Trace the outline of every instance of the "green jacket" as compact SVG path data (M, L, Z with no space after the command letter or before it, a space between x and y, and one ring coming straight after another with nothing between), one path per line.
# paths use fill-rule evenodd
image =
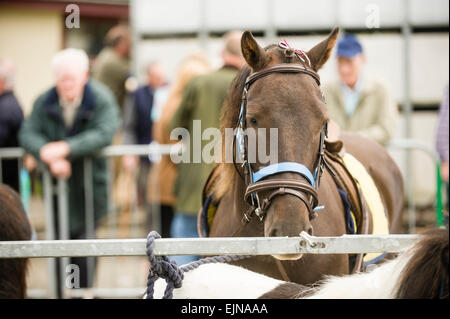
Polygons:
M56 89L52 88L38 97L34 104L32 112L28 119L24 122L19 133L19 142L24 149L38 160L40 148L49 142L64 140L70 145L71 152L68 158L72 165L72 174L68 181L69 222L71 235L83 231L85 205L84 194L83 158L110 144L116 130L119 126L118 107L114 97L108 88L97 82L90 80L85 87L82 102L78 110L72 129L68 132L64 123ZM93 158L93 169L94 211L96 221L107 213L107 171L105 158Z
M215 163L204 163L200 153L193 153L193 120L201 120L201 128L200 139L204 130L208 128L220 128L220 114L222 105L229 87L237 72L235 67L225 66L217 71L204 75L199 76L191 80L186 87L181 103L169 125L169 130L171 131L176 128L186 128L190 134L190 163L179 163L177 166L177 176L174 187L174 191L176 200L175 211L193 215L197 214L201 207L202 193L203 186L214 164ZM212 137L207 137L210 139L201 142L201 150L203 150L204 146L212 141ZM200 159L200 163L194 163L194 156Z
M93 68L92 75L94 79L106 85L113 93L121 110L123 110L126 94L125 82L130 72L130 61L118 55L113 49L106 47L100 52L95 61Z

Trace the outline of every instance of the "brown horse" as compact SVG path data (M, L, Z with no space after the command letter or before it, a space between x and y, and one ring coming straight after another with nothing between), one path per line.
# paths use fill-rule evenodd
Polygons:
M0 183L0 241L8 241L31 240L32 229L18 193L8 186ZM26 298L26 275L28 264L28 258L13 258L11 259L0 259L0 299L11 298Z
M305 53L274 45L261 48L248 30L243 34L241 42L242 53L249 67L243 68L230 87L221 115L222 145L225 145L225 129L236 127L243 101L246 103L245 122L251 128L278 128L278 162L300 163L313 173L322 144L324 128L329 119L317 72L328 59L338 36L338 28L335 28L327 38ZM343 205L335 182L329 170L324 168L319 187L315 190L310 187L314 183L303 174L284 171L276 175L265 178L265 182L279 183L295 189L289 192L281 186L275 194L260 185L258 195L261 203L270 196L269 204L260 219L254 217L242 227L243 214L251 207L244 197L249 186L240 176L248 175L248 170L258 171L267 165L257 160L248 167L224 162L217 165L210 179L211 183L207 190L208 194L214 193L214 200L219 202L208 236L214 237L297 236L303 231L319 236L339 236L347 233ZM340 137L347 151L362 163L373 179L380 194L385 210L389 215L390 233L396 233L399 228L399 218L403 203L403 183L399 169L383 147L374 142L353 134L344 134ZM323 275L335 275L348 274L351 266L347 255L331 254L327 255L285 256L257 256L236 263L242 266L278 279L285 279L302 284L309 284L321 279ZM315 218L311 218L312 204L306 199L316 197L325 208ZM278 73L280 65L288 71ZM244 86L248 91L243 99Z

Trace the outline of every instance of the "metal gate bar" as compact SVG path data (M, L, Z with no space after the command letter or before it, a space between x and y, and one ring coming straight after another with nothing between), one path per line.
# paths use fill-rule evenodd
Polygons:
M422 235L345 235L338 237L320 237L304 235L298 237L253 237L229 238L225 237L217 238L172 238L155 240L154 255L216 255L239 254L261 255L282 254L306 254L310 253L319 254L371 253L380 252L393 253L403 251L415 243ZM146 239L99 239L95 240L18 241L0 242L0 258L21 258L28 257L32 258L53 257L126 256L139 256L146 255Z

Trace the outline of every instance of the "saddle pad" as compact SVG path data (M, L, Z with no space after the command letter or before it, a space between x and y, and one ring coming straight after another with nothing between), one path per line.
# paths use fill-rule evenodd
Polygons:
M211 195L207 196L199 213L197 216L197 230L200 237L208 237L212 223L216 213L218 205L213 199L213 194L209 194Z
M365 198L372 215L373 230L372 233L376 235L389 234L389 228L388 221L380 195L374 181L365 168L355 157L348 153L344 153L343 160L347 168L353 177L356 179L360 186L362 194ZM369 253L364 256L364 263L369 264L373 262L383 255L383 253Z

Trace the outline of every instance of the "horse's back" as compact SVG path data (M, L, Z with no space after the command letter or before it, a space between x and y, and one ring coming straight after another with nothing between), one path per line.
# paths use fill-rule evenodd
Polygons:
M401 233L401 217L404 201L404 188L402 175L400 169L384 147L376 142L353 133L343 133L341 137L344 143L345 149L362 163L372 178L379 191L387 211L389 217L390 233Z

